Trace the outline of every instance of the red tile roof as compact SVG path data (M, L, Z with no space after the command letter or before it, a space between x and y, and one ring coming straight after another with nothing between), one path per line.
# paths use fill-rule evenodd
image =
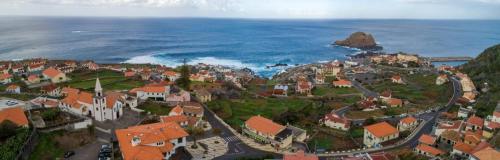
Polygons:
M419 142L424 144L433 145L434 145L434 144L436 140L436 138L427 134L423 134L419 139Z
M470 145L462 142L457 142L453 147L453 149L469 154L470 154L473 149L473 146Z
M444 154L444 152L436 148L423 144L420 144L416 147L417 149L430 154L435 156L439 155Z
M418 120L411 116L404 118L399 121L404 124L409 124L413 123L417 121Z
M58 70L52 67L45 69L42 73L47 76L51 78L52 78L62 73L63 72L61 72Z
M25 114L23 109L20 107L15 107L11 108L7 108L0 111L0 123L6 120L8 120L18 125L19 126L24 126L29 124L28 120Z
M11 75L7 73L8 74L0 74L0 80L2 80L12 78L12 75Z
M161 160L165 157L163 155L168 152L172 151L174 146L169 142L172 140L188 136L188 133L176 123L170 122L168 123L156 123L150 124L131 127L126 129L122 129L116 130L117 139L118 139L121 152L122 152L124 160L140 160L144 159L153 160ZM131 143L134 138L138 138L140 141L139 145L133 146ZM148 144L157 143L158 142L164 142L164 146L152 146Z
M484 123L484 120L481 118L474 115L472 116L467 120L467 124L471 124L476 126L483 127Z
M341 79L337 81L333 81L333 84L336 86L348 86L352 85L351 81L346 80L342 79Z
M398 133L398 130L394 127L388 123L386 122L382 122L378 123L363 127L369 132L374 135L374 136L379 138L384 137Z
M282 131L285 127L270 120L259 115L260 116L254 116L248 119L245 123L247 127L255 130L264 134L269 135L275 135Z

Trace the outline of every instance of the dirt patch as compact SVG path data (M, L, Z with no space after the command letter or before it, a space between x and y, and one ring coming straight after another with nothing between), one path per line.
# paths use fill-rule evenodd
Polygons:
M96 138L89 133L88 130L79 130L81 131L71 132L67 132L61 135L56 136L54 137L54 141L58 144L60 148L69 149L74 149L79 147L90 143L94 141L95 141Z

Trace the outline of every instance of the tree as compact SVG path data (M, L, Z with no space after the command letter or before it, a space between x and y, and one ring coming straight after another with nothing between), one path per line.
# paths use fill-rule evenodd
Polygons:
M377 122L373 117L369 117L371 118L366 119L364 123L365 127L367 125L375 124Z
M3 139L11 136L15 134L18 127L16 124L9 120L4 120L4 121L0 123L0 139Z
M180 78L177 79L176 82L180 87L186 90L189 90L190 86L190 71L189 67L186 63L186 62L185 58L183 64L181 67L180 74L181 72Z
M202 135L204 134L204 130L202 128L198 127L189 127L188 126L187 131L193 138L194 142L192 147L195 148L197 148L197 138Z
M42 118L45 120L55 120L59 114L60 110L59 112L59 109L55 108L57 109L51 109L47 110L42 113Z

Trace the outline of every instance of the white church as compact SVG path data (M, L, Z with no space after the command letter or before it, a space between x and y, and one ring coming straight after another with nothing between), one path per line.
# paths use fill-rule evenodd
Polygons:
M93 117L96 121L115 120L122 116L123 114L124 101L128 97L124 94L116 92L111 92L104 94L99 80L97 77L95 88L95 93L93 97L90 93L71 88L63 88L63 94L67 96L60 102L59 107L63 110L71 112L80 115Z

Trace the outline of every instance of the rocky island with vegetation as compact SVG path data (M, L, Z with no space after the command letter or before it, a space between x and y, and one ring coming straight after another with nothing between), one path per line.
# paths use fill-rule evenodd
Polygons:
M382 47L377 45L375 39L371 34L363 32L354 32L356 33L352 33L349 37L344 40L338 40L334 42L334 45L343 46L353 48L357 48L363 50L372 50L370 51L377 50L382 50Z

